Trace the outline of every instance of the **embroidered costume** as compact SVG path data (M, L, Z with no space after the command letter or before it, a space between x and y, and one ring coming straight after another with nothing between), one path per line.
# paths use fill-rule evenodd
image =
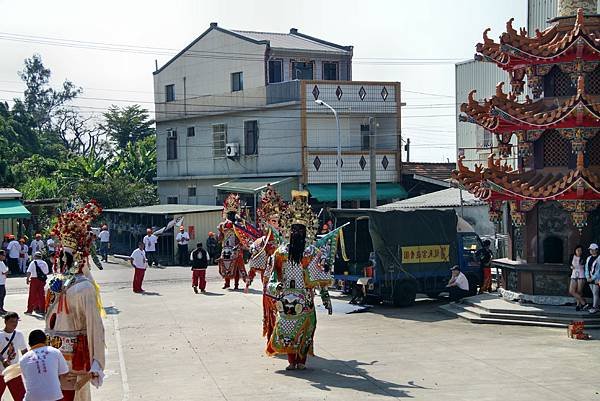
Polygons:
M293 202L288 207L282 218L284 232L289 239L289 243L280 246L273 255L273 271L266 289L268 295L274 299L277 311L277 317L274 330L269 340L266 351L269 355L280 354L287 354L289 363L288 369L304 369L307 356L313 354L313 338L316 327L316 317L314 301L314 294L318 291L326 308L331 312L331 303L327 289L332 281L331 273L325 266L325 257L321 250L312 245L305 246L304 244L314 239L317 220L307 202L307 193L293 191ZM298 256L293 255L292 251L299 243L302 247Z
M282 235L279 233L281 216L287 206L278 192L268 185L266 190L261 194L260 207L257 211L258 220L261 230L266 234L254 241L250 247L251 257L248 264L250 269L246 285L247 289L251 284L257 272L260 273L263 286L263 336L269 340L274 329L276 318L276 311L274 299L267 295L266 287L271 276L272 272L273 262L271 257L283 241Z
M219 224L218 229L218 239L221 244L222 249L220 258L218 260L219 272L225 280L223 289L230 287L230 279L235 279L234 288L238 289L240 277L245 283L247 276L243 256L242 243L238 237L235 227L235 222L240 209L240 200L238 195L230 194L227 198L224 203L223 213L224 221Z
M101 208L94 202L90 202L86 206L75 211L62 214L52 232L61 241L54 267L55 273L50 281L47 297L46 331L49 344L60 350L69 365L70 372L61 381L61 387L65 400L86 401L91 399L89 381L98 386L102 385L105 362L105 336L102 318L104 312L99 293L99 288L90 273L88 259L94 236L90 231L90 223L101 214Z

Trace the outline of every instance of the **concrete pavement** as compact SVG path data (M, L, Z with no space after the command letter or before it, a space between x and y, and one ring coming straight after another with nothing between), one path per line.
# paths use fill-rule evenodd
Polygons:
M108 314L105 322L107 338L107 375L104 386L93 392L94 401L143 400L389 400L407 398L423 400L578 400L600 400L597 373L600 369L600 342L568 340L565 330L547 328L476 325L440 314L437 309L441 301L421 300L413 307L401 309L383 306L364 313L326 315L320 312L315 341L315 357L309 359L307 371L287 372L285 358L270 358L264 355L264 339L260 337L262 310L259 280L250 293L221 290L222 283L214 266L209 268L207 295L195 295L191 289L189 268L148 269L145 286L146 295L133 294L131 290L131 270L123 265L111 264L103 272L93 271L101 285ZM26 297L23 278L9 278L6 309L24 312ZM43 327L43 321L30 316L22 316L21 329L28 333L32 328ZM346 300L335 298L334 308Z

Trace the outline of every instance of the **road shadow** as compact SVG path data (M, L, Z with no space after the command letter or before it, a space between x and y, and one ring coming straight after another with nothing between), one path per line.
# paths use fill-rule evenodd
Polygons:
M113 306L108 306L110 307L104 307L105 313L108 315L117 315L121 313L119 309L117 307Z
M410 393L410 389L428 389L414 383L414 381L409 381L405 384L400 384L378 379L367 372L363 367L375 365L378 361L366 362L362 362L355 360L344 361L340 360L331 360L318 357L309 357L306 370L300 371L296 370L292 371L280 370L275 373L296 377L298 380L305 380L309 382L311 386L323 391L335 391L335 389L350 389L368 394L399 398L414 398Z
M439 307L449 302L448 298L443 296L436 298L429 298L424 295L418 294L414 305L403 307L397 307L387 303L377 304L369 303L370 308L365 311L361 311L361 313L370 313L380 315L387 318L425 322L435 322L456 319L456 317L446 315L440 311ZM340 302L350 302L351 296L340 293L332 292L332 298Z
M156 292L149 291L145 291L141 293L141 295L146 296L163 296L160 293Z
M258 290L250 288L246 291L247 290L242 291L246 294L251 294L262 295L263 293L263 291L262 290Z
M200 295L209 296L224 296L224 294L220 293L216 293L205 291L207 292L201 293L200 294Z

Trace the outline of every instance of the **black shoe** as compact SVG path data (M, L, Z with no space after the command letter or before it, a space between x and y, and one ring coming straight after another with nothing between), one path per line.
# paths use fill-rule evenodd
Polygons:
M202 289L201 292L202 293L206 293L206 290Z
M579 305L577 305L575 309L577 311L581 311L581 306Z
M196 294L198 294L198 288L195 286L193 286L193 289Z

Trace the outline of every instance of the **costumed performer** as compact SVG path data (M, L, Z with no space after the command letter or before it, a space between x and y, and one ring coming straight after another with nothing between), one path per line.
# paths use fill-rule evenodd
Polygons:
M257 212L258 219L262 232L267 233L255 241L250 246L251 257L248 264L250 270L246 284L246 291L250 286L257 272L260 273L263 286L263 336L269 340L274 328L277 314L274 299L267 295L266 287L271 276L273 264L271 257L279 246L282 245L283 240L280 230L280 222L281 216L287 206L278 192L270 185L268 185L266 191L262 193L260 203L261 205Z
M234 290L239 289L239 282L240 278L245 282L247 278L243 256L243 247L242 243L238 237L235 229L235 225L240 209L240 200L238 194L230 194L224 201L223 213L224 221L218 225L218 239L221 244L221 254L218 260L219 272L225 281L223 289L230 288L230 282L233 277L234 281Z
M47 297L46 331L49 345L59 349L67 361L70 370L68 374L61 378L61 387L64 401L91 401L90 382L98 387L103 383L105 360L105 336L102 318L104 314L98 286L91 275L88 260L94 237L89 224L101 214L101 207L93 201L79 209L61 214L51 233L58 238L60 243L55 269L58 273L51 278Z
M273 255L273 271L267 287L268 295L274 298L278 314L274 330L267 345L266 354L287 354L289 364L285 370L305 369L307 356L313 354L313 338L316 327L316 316L314 302L315 293L319 288L323 304L331 315L332 307L327 287L332 283L331 271L325 268L323 253L312 244L316 231L318 220L308 204L308 192L292 191L292 200L281 219L284 232L289 239L289 243L280 246Z

